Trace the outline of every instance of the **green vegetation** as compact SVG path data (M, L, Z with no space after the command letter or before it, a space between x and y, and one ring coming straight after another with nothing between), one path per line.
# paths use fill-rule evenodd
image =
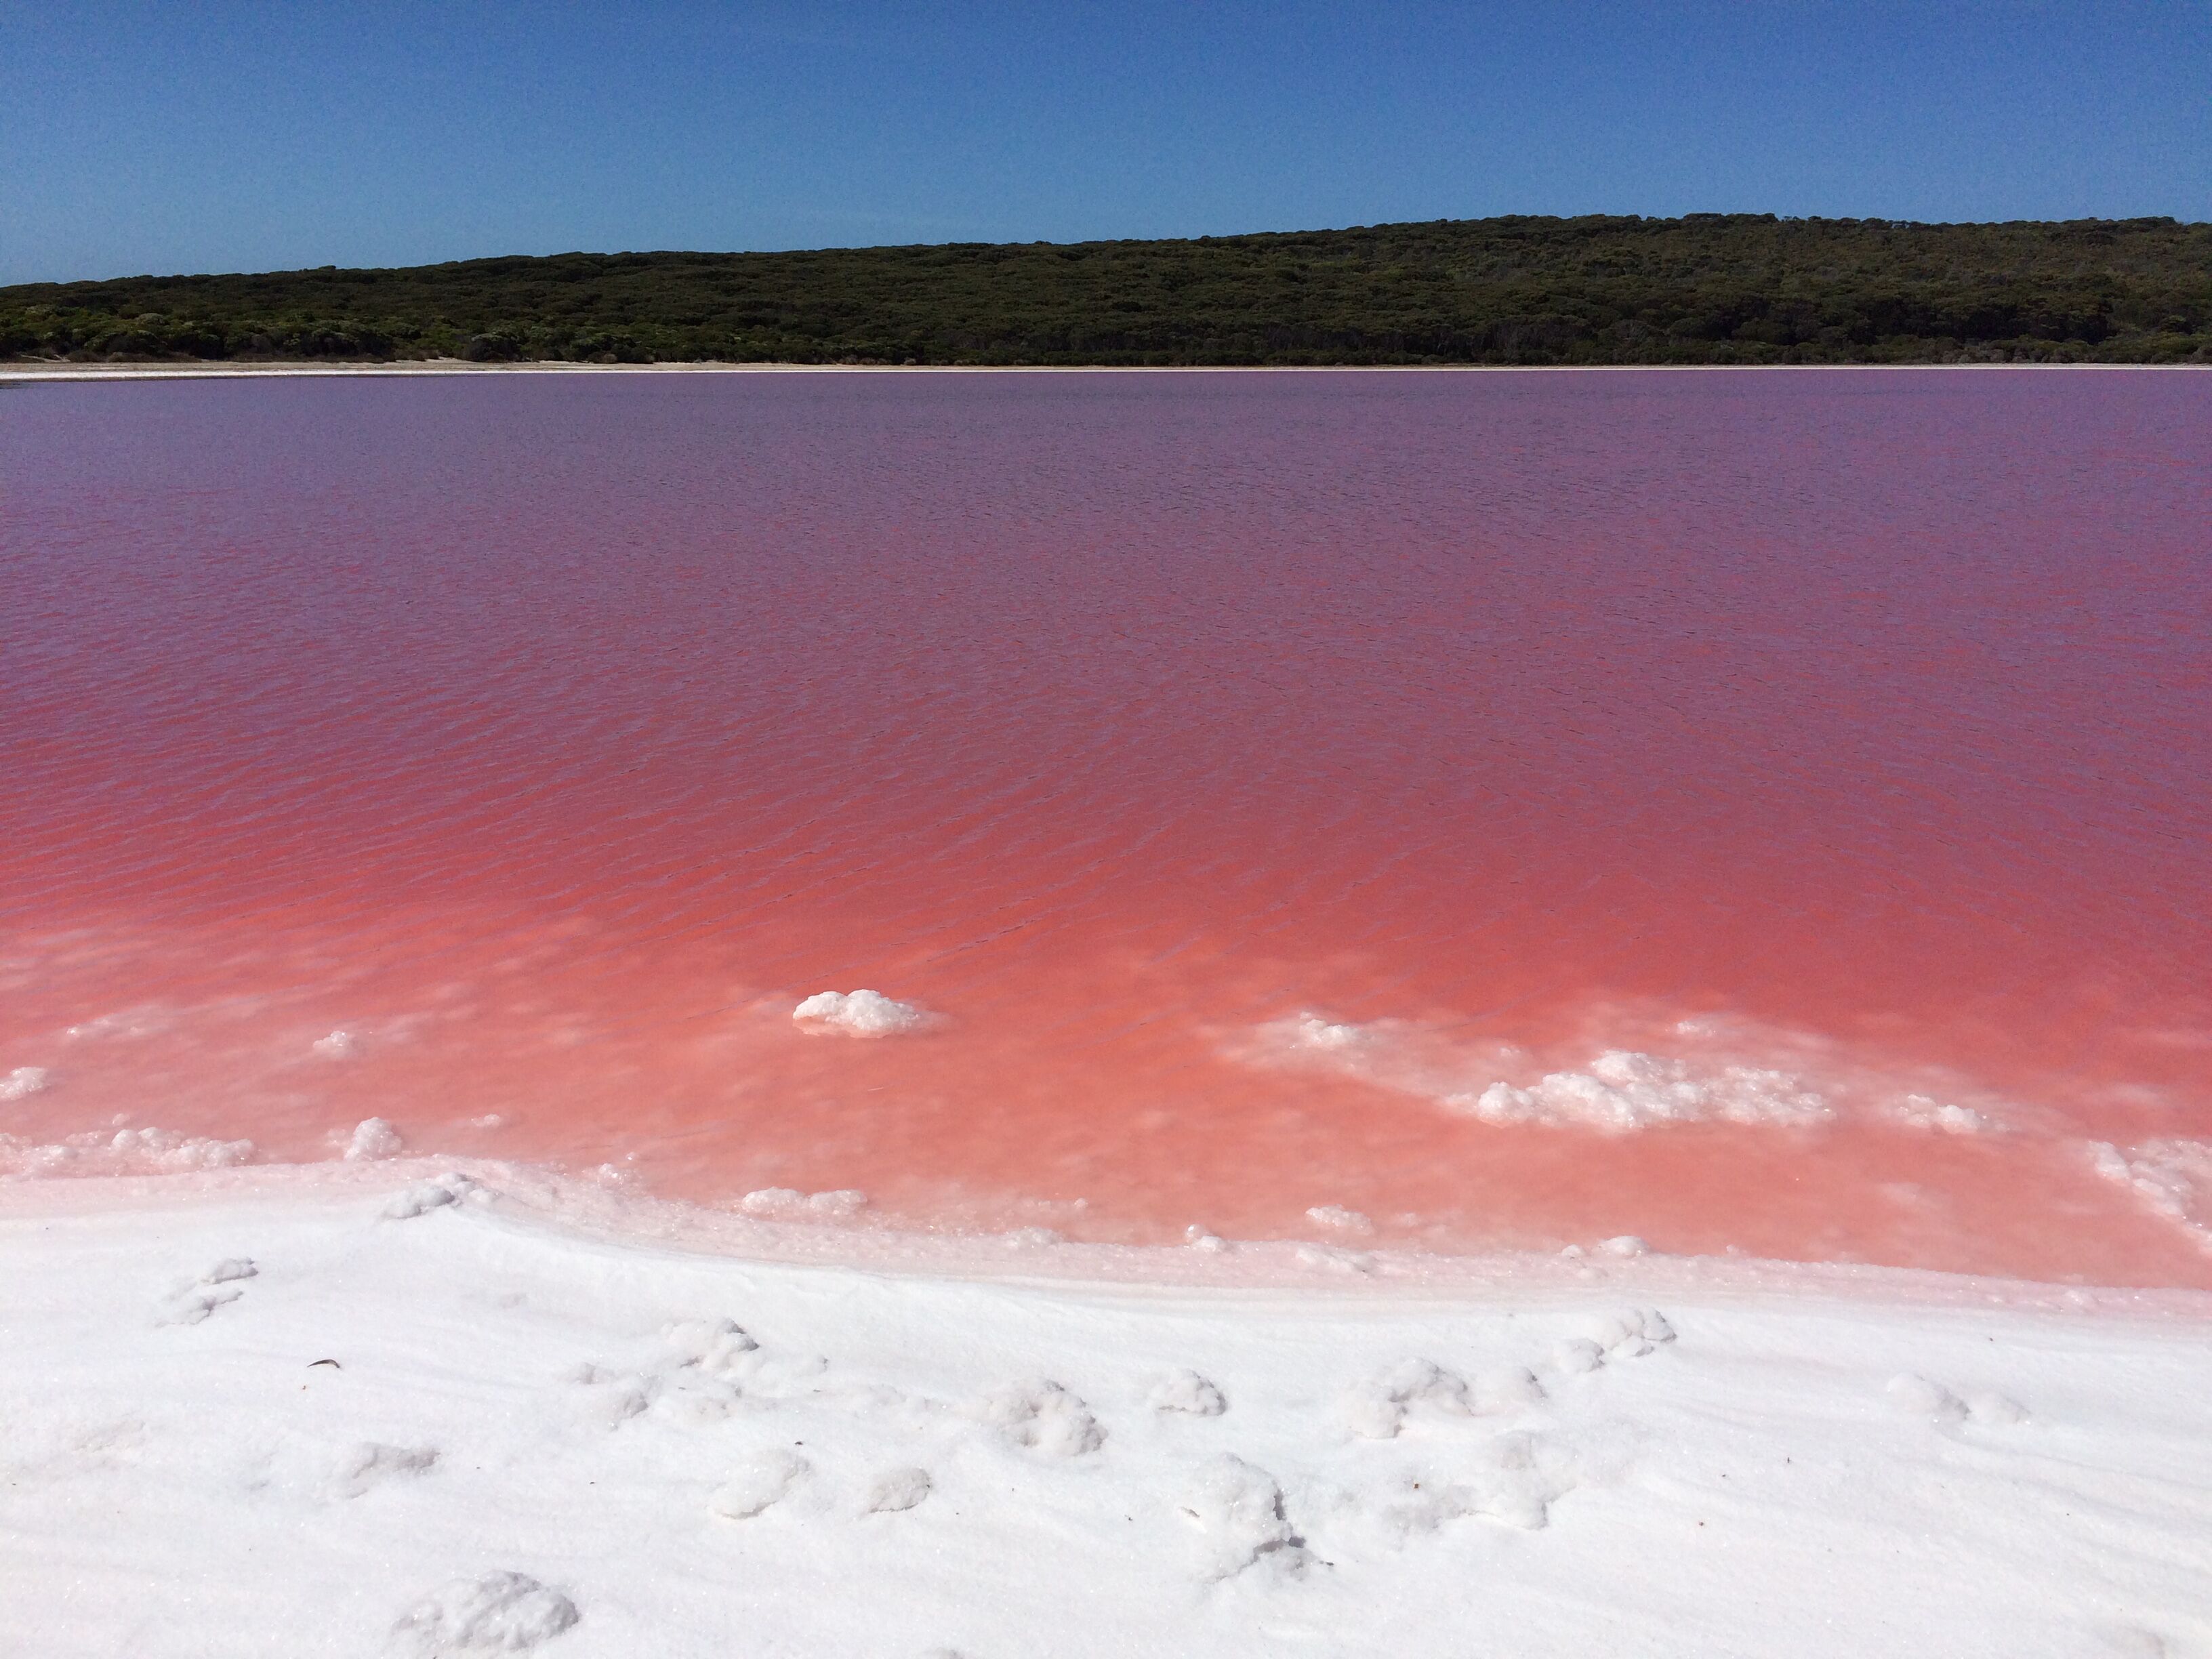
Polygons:
M1518 217L1166 241L915 246L779 253L644 253L490 258L402 270L318 270L254 276L171 276L0 288L0 356L687 361L1012 364L1688 363L1990 362L2212 362L2212 226L2154 220L1951 225L1712 215L1677 219Z

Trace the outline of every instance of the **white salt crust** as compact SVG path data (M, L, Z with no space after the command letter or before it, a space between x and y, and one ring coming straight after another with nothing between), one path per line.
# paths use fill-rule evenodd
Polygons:
M9 1186L0 1196L0 1511L9 1642L37 1655L547 1654L551 1659L785 1654L1273 1656L1293 1647L1354 1659L1489 1653L2096 1655L2201 1652L2212 1629L2212 1298L1629 1254L1459 1261L1365 1252L1357 1272L1308 1263L1294 1244L1130 1250L1073 1244L1012 1260L988 1246L637 1205L487 1164L465 1172L406 1161ZM692 1236L750 1255L707 1255L638 1236L688 1217Z

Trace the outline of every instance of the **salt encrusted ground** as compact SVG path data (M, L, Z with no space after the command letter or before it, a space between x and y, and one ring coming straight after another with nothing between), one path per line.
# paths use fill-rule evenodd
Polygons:
M14 1184L0 1206L0 1649L34 1656L462 1655L644 1656L1541 1655L2212 1655L2212 1299L1596 1253L1569 1261L1454 1263L1285 1245L1135 1253L1022 1241L935 1241L736 1218L695 1231L745 1259L622 1237L611 1226L671 1227L675 1211L600 1208L514 1171L383 1166Z

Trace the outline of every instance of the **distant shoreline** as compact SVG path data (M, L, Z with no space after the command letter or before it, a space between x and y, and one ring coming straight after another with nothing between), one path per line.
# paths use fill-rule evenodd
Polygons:
M945 245L741 253L674 251L507 256L410 267L168 275L0 286L0 361L470 362L1042 368L1595 366L2212 362L2212 225L2152 219L1943 225L1749 216L1522 217L1138 241Z
M251 363L67 363L0 362L0 385L225 379L372 378L505 375L881 374L885 375L1233 375L1327 374L1450 375L1948 373L2204 373L2211 365L2195 363L2048 362L1759 364L1082 365L924 365L780 363L691 362L641 364L592 364L558 360L488 362L437 359L398 362L311 360Z

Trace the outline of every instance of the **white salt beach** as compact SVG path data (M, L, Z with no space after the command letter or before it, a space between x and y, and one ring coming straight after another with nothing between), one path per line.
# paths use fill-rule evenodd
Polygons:
M865 1224L681 1211L499 1166L398 1162L11 1182L0 1199L0 1646L22 1655L245 1659L258 1655L838 1656L1376 1655L2190 1655L2212 1652L2212 1297L1622 1252L1454 1260L1374 1250L1348 1275L1290 1242L1147 1249L904 1234Z

